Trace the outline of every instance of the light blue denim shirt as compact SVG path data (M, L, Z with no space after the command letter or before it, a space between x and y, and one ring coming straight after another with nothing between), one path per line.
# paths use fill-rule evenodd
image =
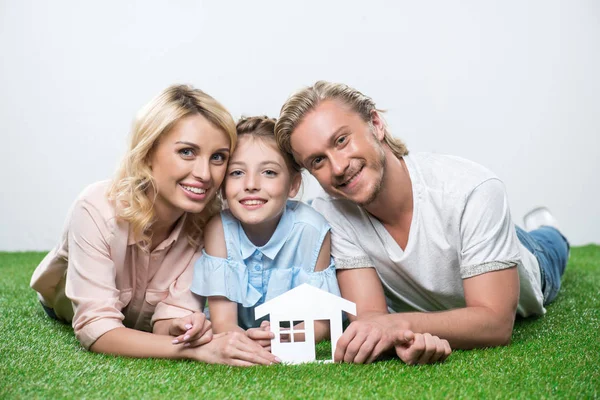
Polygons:
M323 241L330 227L324 217L312 208L302 203L289 200L273 235L264 246L257 247L249 240L240 223L227 209L221 213L228 258L213 257L204 252L194 267L194 276L191 291L202 296L223 296L238 304L238 324L244 329L259 326L262 320L255 321L253 308L305 282L334 294L340 295L332 259L328 268L318 272L314 271Z

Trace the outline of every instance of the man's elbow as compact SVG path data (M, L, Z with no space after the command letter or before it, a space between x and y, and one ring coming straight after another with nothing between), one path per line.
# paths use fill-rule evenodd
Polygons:
M505 346L510 344L512 337L513 330L514 324L514 317L510 318L501 318L493 329L493 333L491 338L491 342L492 347L499 346Z

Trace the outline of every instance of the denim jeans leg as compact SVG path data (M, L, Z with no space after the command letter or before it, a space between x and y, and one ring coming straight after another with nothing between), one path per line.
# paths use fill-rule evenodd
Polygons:
M562 277L566 267L570 246L567 240L557 229L547 226L543 226L535 230L527 232L516 226L517 235L522 244L535 255L539 263L542 280L542 290L544 297L544 305L550 304L556 297L559 291Z
M40 303L48 316L53 319L59 321L59 319L58 317L52 308L48 307L40 301Z

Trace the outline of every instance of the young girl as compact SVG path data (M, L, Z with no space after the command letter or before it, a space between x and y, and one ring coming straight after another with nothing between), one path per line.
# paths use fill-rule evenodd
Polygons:
M258 327L261 322L254 319L255 307L303 283L309 283L339 296L339 289L330 256L330 227L324 218L309 206L299 202L288 200L297 194L301 183L301 174L294 161L278 149L274 135L275 120L264 117L253 117L240 120L237 125L238 145L230 160L223 190L229 208L210 220L206 228L204 254L196 263L191 291L208 298L210 316L214 332L240 331ZM315 336L317 340L324 339L328 334L326 326L315 326Z
M229 155L236 143L235 123L225 108L214 99L198 89L183 85L176 85L166 89L139 112L133 127L130 146L115 179L90 185L79 197L71 209L60 244L46 256L34 272L31 283L48 315L55 319L72 324L77 338L85 348L95 352L116 354L134 357L186 358L207 362L240 365L269 364L277 360L259 345L244 335L213 335L210 324L201 312L202 301L189 292L194 262L199 257L205 223L222 208L217 195L226 172Z

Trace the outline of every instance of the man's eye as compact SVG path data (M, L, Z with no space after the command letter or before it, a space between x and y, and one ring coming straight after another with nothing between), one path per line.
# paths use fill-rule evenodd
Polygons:
M184 157L187 158L193 157L194 156L194 152L193 149L189 148L186 148L179 150L179 154Z
M321 164L324 159L323 157L315 157L311 163L311 164L313 168L317 167Z

